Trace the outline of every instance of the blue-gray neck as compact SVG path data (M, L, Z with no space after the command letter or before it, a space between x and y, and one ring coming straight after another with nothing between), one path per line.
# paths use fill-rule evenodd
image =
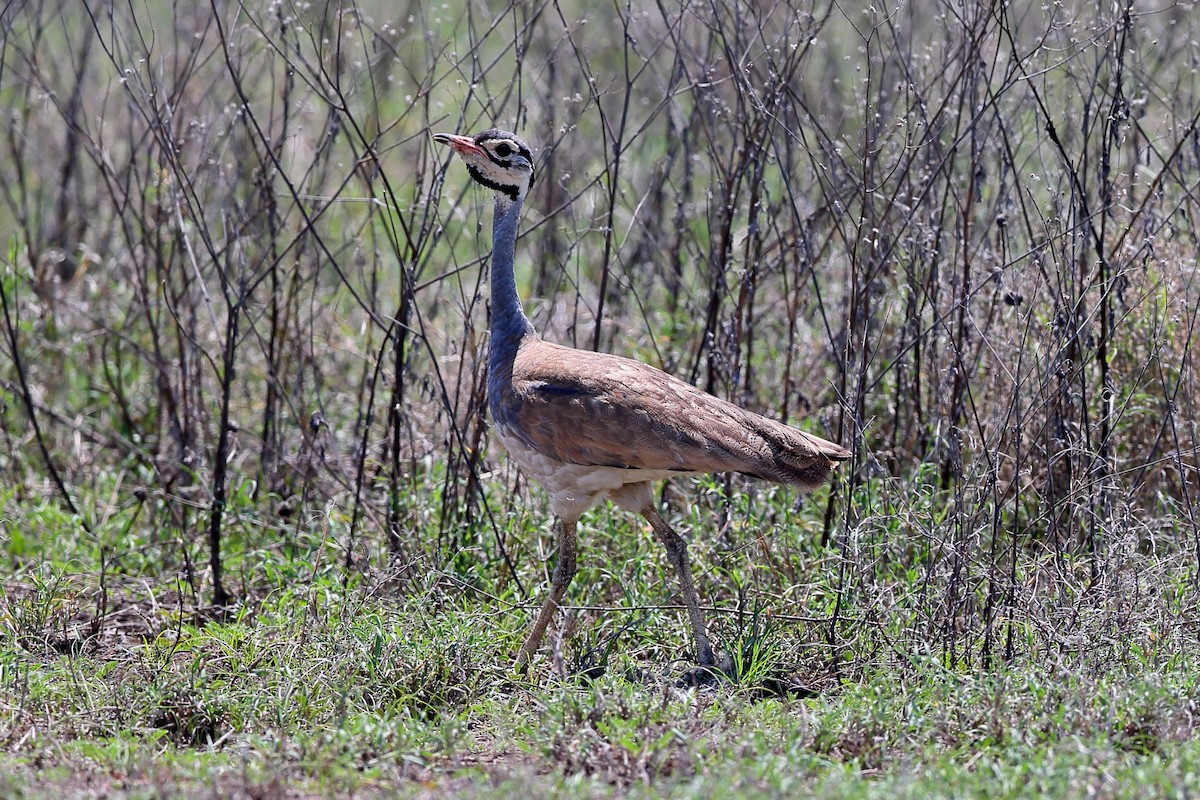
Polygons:
M514 270L514 250L523 197L519 196L514 200L497 193L494 206L493 229L493 246L491 260L491 316L488 379L490 403L494 417L507 387L511 384L512 368L518 346L523 338L534 333L534 328L523 312L517 291Z

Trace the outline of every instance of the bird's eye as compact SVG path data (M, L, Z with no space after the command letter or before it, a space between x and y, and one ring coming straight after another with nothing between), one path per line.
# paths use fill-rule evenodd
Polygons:
M513 148L508 143L502 142L495 146L494 151L497 156L503 158L508 157L513 152Z

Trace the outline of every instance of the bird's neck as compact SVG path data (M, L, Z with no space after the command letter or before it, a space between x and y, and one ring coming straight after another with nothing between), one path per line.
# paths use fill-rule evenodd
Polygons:
M498 388L490 385L496 381L511 381L512 366L518 346L523 338L534 333L534 328L523 312L517 291L514 270L514 249L523 198L512 199L498 194L494 206L493 229L493 247L491 259L491 332L489 350L489 389Z

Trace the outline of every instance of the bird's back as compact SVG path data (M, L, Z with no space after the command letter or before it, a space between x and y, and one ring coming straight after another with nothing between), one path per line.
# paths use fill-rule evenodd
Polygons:
M664 473L738 472L811 490L824 483L836 462L850 458L850 453L836 444L739 407L643 363L613 355L573 349L529 337L517 351L508 388L492 400L494 417L504 439L517 440L530 451L563 464Z

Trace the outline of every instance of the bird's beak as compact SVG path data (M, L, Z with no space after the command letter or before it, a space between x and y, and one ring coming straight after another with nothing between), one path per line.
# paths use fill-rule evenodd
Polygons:
M470 137L455 134L443 133L435 133L432 137L435 142L449 145L458 153L464 155L468 154L485 155L483 150L477 146Z

